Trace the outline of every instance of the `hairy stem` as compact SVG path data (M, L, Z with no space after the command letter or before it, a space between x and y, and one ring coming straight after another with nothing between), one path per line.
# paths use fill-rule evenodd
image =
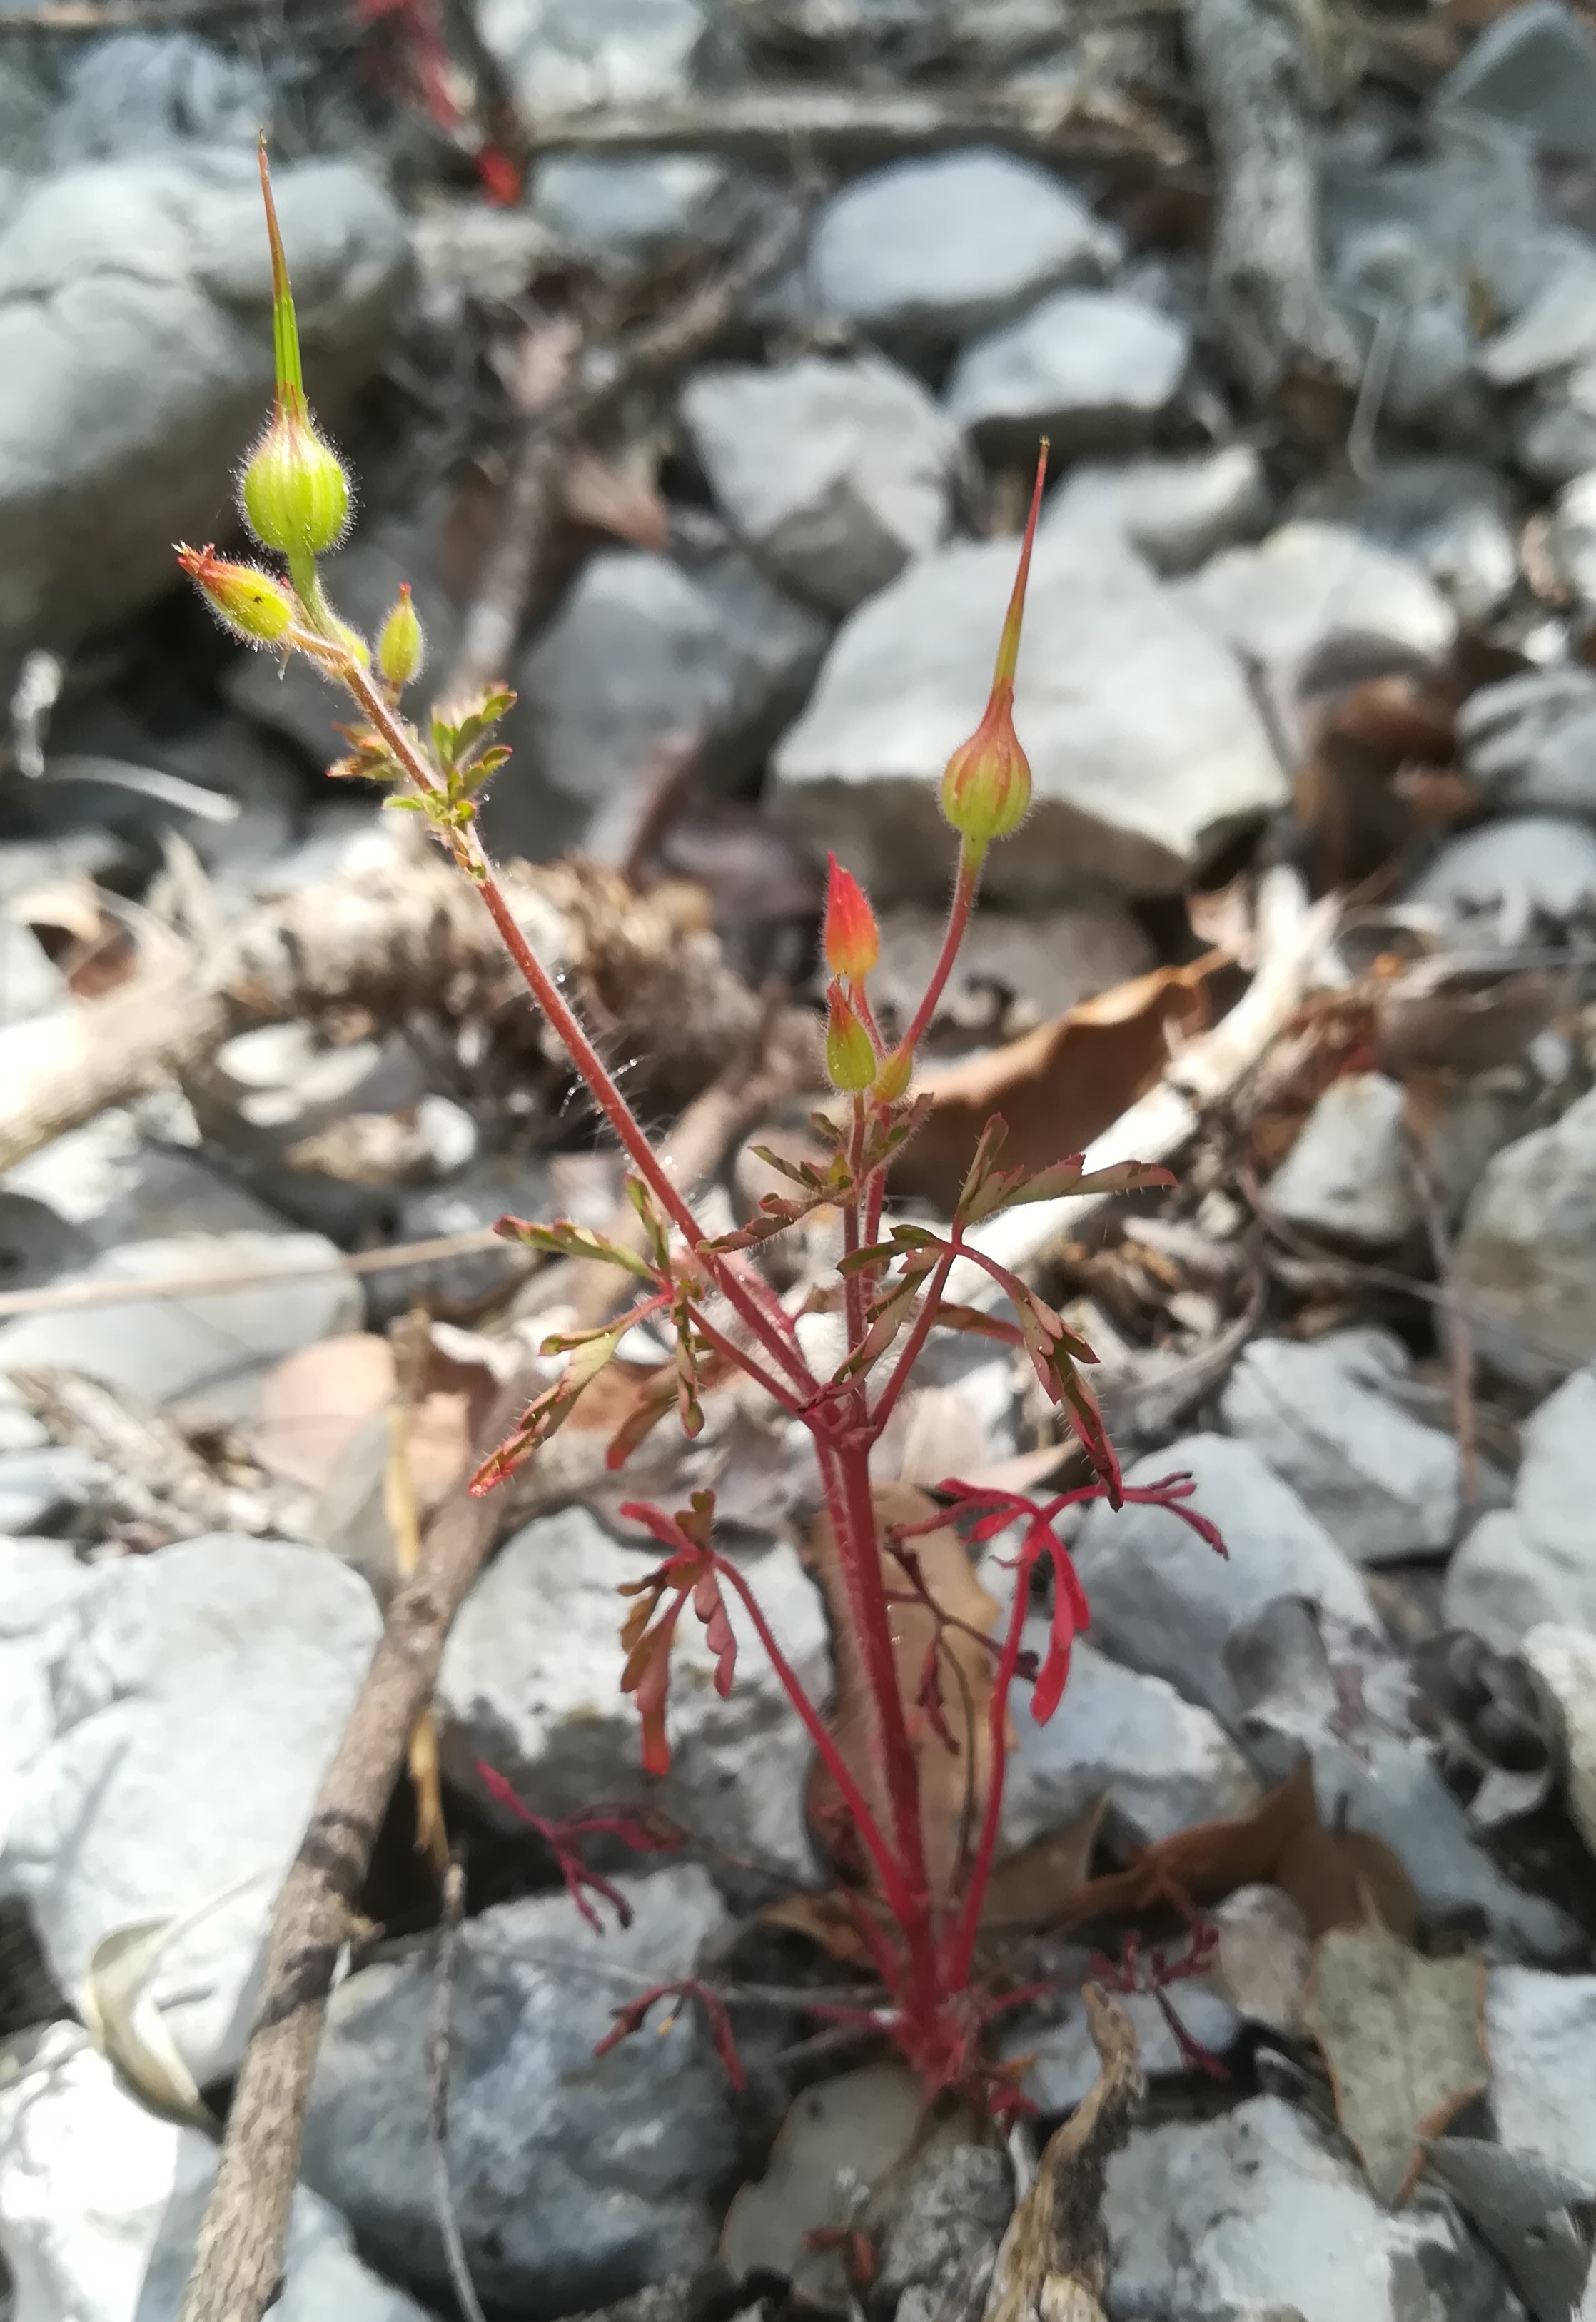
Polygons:
M956 882L942 949L926 991L900 1046L912 1050L917 1047L930 1024L962 944L972 910L980 879L981 858L965 841L962 846Z
M563 1045L573 1065L655 1199L706 1266L719 1290L752 1333L807 1395L817 1386L791 1338L789 1321L772 1292L762 1298L751 1285L752 1279L702 1248L704 1235L691 1208L675 1185L579 1019L525 939L474 829L459 834L458 853L534 1001ZM417 738L404 719L392 710L368 673L351 655L341 672L345 684L420 794L436 797L439 786Z

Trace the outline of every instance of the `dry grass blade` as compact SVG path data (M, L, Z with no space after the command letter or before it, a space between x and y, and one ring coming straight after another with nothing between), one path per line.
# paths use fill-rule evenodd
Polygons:
M214 2133L215 2124L151 1994L150 1981L165 1952L197 1924L256 1882L253 1874L183 1912L114 1929L95 1946L78 1997L80 2012L91 2040L137 2101L158 2116Z

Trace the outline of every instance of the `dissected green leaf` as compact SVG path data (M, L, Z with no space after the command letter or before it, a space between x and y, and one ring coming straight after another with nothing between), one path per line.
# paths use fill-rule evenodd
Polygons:
M502 1238L558 1256L611 1263L652 1281L655 1270L641 1254L628 1249L594 1230L561 1218L545 1225L507 1215L497 1220L493 1230Z
M1487 2087L1490 2071L1482 2029L1485 1974L1484 1962L1472 1955L1423 1959L1377 1920L1358 1928L1334 1928L1319 1939L1303 2013L1330 2070L1341 2126L1357 2152L1372 2188L1383 2202L1397 2207L1406 2199L1422 2166L1424 2140L1440 2135L1464 2105Z

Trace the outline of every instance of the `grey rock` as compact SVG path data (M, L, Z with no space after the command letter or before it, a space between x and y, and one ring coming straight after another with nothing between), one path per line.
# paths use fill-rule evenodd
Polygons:
M1537 1623L1519 1639L1519 1654L1543 1695L1553 1705L1560 1750L1562 1785L1571 1817L1589 1850L1596 1855L1596 1635L1589 1627L1563 1625L1554 1622Z
M1435 1751L1412 1724L1412 1684L1409 1663L1367 1623L1351 1623L1292 1594L1281 1594L1234 1631L1226 1646L1226 1663L1244 1705L1237 1732L1256 1770L1271 1783L1283 1779L1308 1751L1320 1814L1325 1824L1369 1832L1390 1845L1410 1874L1424 1913L1440 1920L1482 1921L1500 1953L1564 1959L1582 1941L1576 1924L1555 1905L1514 1887L1479 1844L1468 1815L1441 1774Z
M1537 1409L1524 1433L1524 1454L1512 1510L1489 1512L1473 1530L1449 1565L1442 1598L1446 1623L1472 1629L1497 1650L1511 1650L1529 1629L1543 1622L1561 1622L1577 1628L1596 1629L1596 1562L1591 1555L1590 1512L1596 1491L1596 1375L1586 1369L1575 1373Z
M1106 1795L1127 1838L1145 1845L1194 1823L1245 1814L1258 1799L1259 1787L1245 1759L1214 1716L1185 1701L1171 1684L1118 1665L1082 1638L1072 1648L1069 1681L1060 1705L1044 1725L1036 1723L1022 1696L1016 1696L1015 1739L1005 1782L1002 1834L1005 1848L1017 1848L1072 1823ZM1038 1615L1026 1623L1025 1646L1043 1655L1049 1623Z
M1250 1443L1312 1511L1345 1553L1361 1564L1372 1565L1446 1550L1453 1545L1460 1505L1459 1457L1454 1439L1411 1418L1395 1400L1409 1365L1401 1343L1384 1331L1354 1329L1309 1343L1261 1338L1250 1344L1232 1371L1220 1403L1225 1429Z
M33 181L0 224L0 529L5 544L0 667L32 644L63 650L171 587L174 538L207 539L229 495L233 469L269 406L271 375L269 271L253 154L212 145L177 156L87 166ZM399 215L375 181L351 164L316 160L285 167L277 176L277 198L293 270L309 386L317 404L333 413L372 367L407 268L407 245Z
M1535 2322L1568 2322L1577 2308L1591 2264L1591 2249L1574 2215L1585 2198L1578 2181L1534 2155L1481 2138L1444 2136L1430 2143L1425 2167L1429 2180L1452 2194L1503 2264Z
M1177 588L1181 602L1192 615L1277 682L1290 686L1310 675L1355 677L1394 668L1433 666L1450 651L1457 633L1457 616L1420 565L1346 526L1305 520L1281 526L1257 546L1229 549Z
M1496 911L1504 939L1512 942L1536 912L1564 921L1596 895L1596 835L1581 823L1538 814L1502 818L1449 840L1407 892L1405 900L1457 918Z
M705 1871L690 1866L623 1883L635 1915L630 1929L594 1935L566 1896L500 1905L468 1923L461 1936L453 1992L450 2153L454 2206L475 2285L487 2304L546 2318L601 2305L707 2260L716 2243L710 2197L735 2160L736 2144L722 2069L697 2008L681 2005L599 2059L593 2052L619 2009L652 1984L690 1976L698 1948L729 1924ZM363 2248L392 2272L433 2295L447 2295L448 2281L432 2196L425 2049L434 1977L425 1955L367 1966L333 1993L317 2066L305 2140L303 2176L351 2219Z
M1181 1519L1160 1507L1131 1504L1117 1513L1101 1505L1090 1509L1075 1550L1076 1566L1092 1607L1093 1633L1104 1650L1132 1668L1166 1678L1185 1696L1234 1728L1243 1705L1223 1656L1227 1641L1269 1602L1284 1594L1305 1597L1355 1626L1378 1627L1361 1578L1322 1526L1248 1446L1222 1436L1190 1436L1135 1463L1126 1480L1143 1486L1175 1472L1189 1471L1196 1480L1191 1505L1217 1524L1229 1553L1223 1561Z
M1358 1073L1339 1078L1323 1093L1268 1187L1269 1204L1290 1222L1306 1230L1374 1248L1400 1241L1421 1220L1422 1210L1407 1146L1401 1084L1377 1073Z
M426 639L427 667L423 679L447 670L454 659L461 635L460 616L436 575L442 507L433 503L417 514L388 515L359 523L351 539L319 564L325 591L340 615L368 637L374 635L397 599L401 584L407 584ZM337 722L350 723L351 705L343 691L320 674L303 655L292 656L284 669L269 654L247 654L237 661L225 680L229 700L256 722L292 741L322 768L348 754L348 738L336 730Z
M866 334L945 346L1011 318L1042 294L1064 284L1101 281L1117 261L1123 246L1118 232L1097 221L1079 197L1047 169L994 150L975 148L893 163L857 178L833 197L816 221L805 287L820 315L854 325Z
M899 2298L917 2287L936 2294L957 2277L978 2294L989 2278L997 2248L1014 2207L1013 2176L1008 2155L984 2144L957 2144L935 2153L915 2171L900 2202L895 2205L882 2241L877 2282L882 2298Z
M1587 23L1556 0L1530 0L1488 23L1435 93L1433 101L1439 109L1479 111L1521 132L1539 151L1586 159L1596 157L1596 42Z
M1567 482L1596 465L1596 362L1586 361L1536 383L1532 392L1519 400L1514 425L1514 456L1526 473L1540 483L1554 486Z
M1128 895L1174 891L1233 835L1283 801L1283 778L1239 669L1128 548L1096 534L1066 532L1038 541L1032 567L1014 722L1033 771L1033 808L1022 844L992 849L986 879L993 900L1050 905L1099 882ZM783 738L773 758L775 809L817 851L833 846L882 903L944 900L953 855L936 788L949 755L975 730L990 690L993 654L1015 572L1014 543L953 544L919 561L844 624L803 717Z
M63 1989L76 1990L101 1939L127 1924L215 1905L165 1953L153 1988L181 2052L200 2084L236 2065L247 2035L253 1988L277 1887L301 1840L311 1805L362 1678L381 1623L367 1587L334 1559L299 1545L216 1534L124 1561L100 1573L50 1662L54 1735L24 1771L0 1860L0 1888L27 1897L50 1964ZM239 1809L247 1769L248 1815Z
M114 1108L46 1146L5 1174L8 1196L32 1211L47 1204L59 1223L54 1234L31 1215L18 1224L35 1249L48 1255L50 1274L131 1244L187 1235L282 1231L284 1221L263 1202L187 1150L145 1141L132 1113ZM7 1213L0 1207L0 1230Z
M1039 529L1100 527L1115 531L1162 574L1188 572L1220 550L1263 529L1270 504L1262 461L1254 446L1235 443L1206 453L1164 458L1146 458L1117 466L1086 463L1076 466L1046 498Z
M1337 2142L1278 2098L1259 2096L1216 2119L1138 2129L1108 2164L1105 2217L1113 2251L1108 2307L1117 2322L1229 2322L1233 2316L1272 2307L1295 2308L1307 2322L1507 2322L1511 2308L1502 2280L1450 2209L1421 2191L1394 2215L1378 2206L1355 2162Z
M1084 900L1072 907L1029 915L984 908L972 918L934 1019L980 1030L991 1026L1008 1035L1050 1019L1089 997L1148 971L1156 960L1143 926L1123 906L1106 899ZM908 1023L928 985L946 934L946 910L905 904L878 912L880 951L871 986L872 1004Z
M1596 816L1596 674L1579 663L1531 671L1477 690L1459 709L1456 727L1464 767L1500 809Z
M532 117L681 97L714 53L714 28L708 12L698 0L488 0L481 19L481 35L509 73L521 102Z
M6 1703L6 1716L0 1723L0 1849L28 1769L54 1734L55 1707L50 1678L57 1638L69 1626L73 1606L96 1584L96 1572L78 1561L68 1544L50 1540L11 1538L0 1542L0 1696Z
M1479 1348L1509 1375L1530 1385L1550 1385L1563 1367L1596 1358L1596 1092L1571 1105L1559 1121L1510 1143L1491 1160L1469 1202L1456 1252L1458 1294L1467 1300Z
M1582 605L1588 608L1596 600L1596 471L1595 467L1573 479L1559 493L1552 522L1549 546L1561 571Z
M1596 254L1584 241L1571 236L1561 242L1549 234L1545 244L1546 261L1531 291L1506 326L1482 347L1475 360L1478 371L1492 387L1510 389L1564 370L1596 357L1596 320L1590 308L1596 288Z
M50 123L50 156L58 169L157 151L176 146L229 143L252 149L270 105L270 94L262 72L242 58L230 57L189 32L134 31L113 33L83 47L68 65L60 105Z
M1519 572L1509 498L1496 471L1480 462L1458 458L1384 460L1367 484L1351 488L1343 480L1309 489L1295 505L1300 514L1345 522L1425 570L1465 626L1476 626L1496 611L1512 592Z
M15 2284L14 2322L175 2322L218 2162L214 2143L198 2132L163 2121L134 2102L119 2086L107 2061L87 2047L77 2025L51 2025L20 2074L0 2091L0 2248ZM360 2263L348 2224L315 2195L301 2188L294 2192L282 2290L271 2310L280 2322L425 2322L424 2310Z
M1190 352L1190 334L1183 324L1143 300L1117 291L1064 290L1046 297L1018 319L964 345L945 390L948 413L990 458L1033 454L1039 435L1046 435L1062 457L1133 446L1145 440L1179 389Z
M1354 1751L1335 1738L1320 1739L1310 1746L1321 1819L1376 1835L1393 1850L1409 1875L1425 1915L1439 1921L1483 1922L1491 1945L1499 1954L1562 1961L1582 1952L1585 1942L1577 1923L1555 1903L1520 1888L1507 1879L1478 1842L1464 1809L1446 1783L1427 1744L1414 1738L1375 1733ZM1282 1777L1289 1766L1276 1757L1267 1769ZM1254 1751L1262 1765L1271 1753Z
M675 1633L670 1694L671 1774L662 1782L642 1772L640 1724L634 1704L619 1691L623 1657L617 1634L625 1603L616 1589L649 1572L659 1550L621 1546L586 1509L572 1507L539 1519L512 1537L472 1589L451 1630L439 1678L437 1705L444 1763L457 1781L480 1790L475 1761L485 1760L548 1815L571 1815L597 1799L653 1800L694 1832L806 1878L813 1871L802 1804L811 1746L731 1591L726 1603L739 1647L734 1687L724 1701L714 1689L714 1664L698 1622L687 1614ZM830 1691L825 1621L818 1595L789 1546L774 1544L745 1560L745 1573L791 1663L816 1700Z
M935 548L950 529L952 485L961 453L956 434L917 379L869 352L842 362L812 356L771 369L725 367L699 371L688 381L680 397L684 424L719 506L743 543L780 584L834 612L845 612L891 580L909 559Z
M802 699L821 657L827 629L816 617L778 592L741 556L689 573L661 555L616 549L590 558L516 672L522 748L490 798L489 828L501 848L544 859L581 838L606 806L625 805L660 745L695 732L701 735L703 771L715 787L733 789L751 774Z
M135 1284L191 1277L196 1287L102 1308L66 1309L19 1318L0 1327L0 1369L50 1367L82 1371L144 1401L189 1415L233 1421L251 1411L266 1373L280 1358L313 1341L358 1326L363 1307L359 1282L335 1269L339 1252L321 1236L238 1231L144 1240L113 1248L69 1280ZM252 1287L205 1289L205 1283L240 1274L269 1277Z
M1045 2114L1062 2114L1081 2104L1099 2075L1101 2063L1082 1999L1073 1994L1063 2004L1056 2021L1046 2023L1025 2016L1003 2030L1002 2055L1010 2060L1029 2059L1021 2084L1026 2096ZM1184 1979L1168 1995L1188 2037L1215 2058L1223 2056L1235 2043L1242 2029L1241 2018L1204 1978ZM1180 2077L1192 2069L1154 1994L1134 1991L1117 2000L1136 2032L1143 2068L1150 2079Z
M78 1445L52 1445L46 1448L0 1454L0 1537L72 1529L72 1517L98 1498L108 1478L101 1464Z
M745 188L725 164L707 155L682 153L604 158L579 154L549 156L537 166L529 188L534 215L559 247L574 257L621 266L648 265L681 250L721 243L731 237L750 205Z
M1492 1968L1487 1981L1484 2029L1491 2063L1491 2099L1499 2139L1506 2146L1535 2154L1577 2181L1586 2200L1596 2195L1596 2086L1587 2067L1596 2036L1596 1975L1558 1975L1518 1965Z

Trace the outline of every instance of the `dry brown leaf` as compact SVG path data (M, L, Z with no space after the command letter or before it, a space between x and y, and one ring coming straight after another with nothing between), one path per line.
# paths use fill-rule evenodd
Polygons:
M1375 994L1376 1035L1380 1068L1401 1079L1417 1071L1443 1071L1470 1075L1518 1061L1530 1042L1571 1002L1572 990L1567 974L1529 970L1506 975L1458 973L1444 958L1427 962L1380 984Z
M895 1666L919 1770L922 1830L932 1894L940 1902L950 1898L979 1823L990 1778L990 1704L992 1666L990 1656L969 1635L947 1631L938 1659L943 1715L957 1747L950 1751L920 1699L935 1619L919 1604L905 1601L891 1605ZM892 1826L869 1687L829 1519L822 1514L810 1532L806 1554L830 1609L836 1676L831 1722L837 1744L885 1833ZM942 1610L984 1635L990 1632L1000 1608L977 1579L960 1534L950 1525L920 1535L911 1543L927 1589ZM873 1493L879 1527L913 1526L937 1515L937 1504L924 1492L904 1484L883 1484ZM807 1796L811 1821L828 1838L847 1836L835 1787L822 1763L816 1760ZM889 1555L883 1559L888 1591L906 1598L910 1583Z
M1127 1869L1085 1881L1060 1923L1073 1924L1102 1913L1141 1910L1161 1903L1203 1905L1218 1901L1243 1886L1276 1882L1278 1868L1301 1831L1318 1826L1318 1810L1310 1760L1305 1756L1285 1780L1270 1792L1245 1815L1217 1820L1178 1831L1147 1847Z
M1126 2142L1146 2090L1137 2037L1126 2014L1094 1984L1087 1983L1082 1993L1101 2063L1098 2079L1071 2118L1051 2137L1040 2158L1035 2180L1014 2213L997 2254L982 2322L1102 2322L1110 2253L1102 2212L1108 2161Z
M563 491L565 512L572 519L643 549L663 554L669 545L670 522L667 508L658 491L643 475L615 465L587 447L578 446L570 452L564 469Z
M1089 1881L1091 1859L1108 1801L1106 1792L1062 1829L1046 1833L995 1866L990 1878L980 1922L983 1934L995 1934L1019 1930L1041 1930L1056 1924Z
M360 1332L317 1341L277 1364L264 1383L260 1406L251 1433L251 1450L269 1473L317 1491L324 1490L359 1435L394 1403L397 1377L394 1352L387 1339ZM486 1366L458 1361L429 1344L420 1389L407 1428L407 1449L416 1500L424 1515L433 1508L465 1469L475 1434L497 1388Z
M1317 1938L1334 1929L1364 1924L1373 1908L1382 1922L1406 1939L1412 1934L1418 1918L1418 1897L1405 1868L1391 1848L1371 1833L1327 1829L1317 1820L1300 1830L1282 1854L1274 1881L1302 1910L1310 1935Z
M395 1382L394 1357L387 1339L374 1334L353 1333L319 1340L285 1358L267 1375L251 1435L251 1451L270 1475L318 1491L324 1489L358 1434L391 1401Z
M1341 2126L1357 2151L1372 2189L1382 2201L1396 2207L1405 2200L1423 2165L1424 2140L1441 2135L1464 2105L1488 2086L1490 2068L1482 2028L1486 1971L1481 1960L1469 1956L1424 1960L1376 1920L1359 1928L1336 1928L1320 1939L1303 2012L1329 2067Z
M916 1092L930 1099L928 1117L893 1169L898 1189L925 1197L949 1214L988 1119L998 1113L1007 1124L1004 1166L1040 1169L1083 1149L1161 1079L1175 1046L1205 1028L1215 1012L1214 979L1229 963L1227 954L1212 952L1185 967L1164 967L1111 988L1006 1047L919 1078Z

